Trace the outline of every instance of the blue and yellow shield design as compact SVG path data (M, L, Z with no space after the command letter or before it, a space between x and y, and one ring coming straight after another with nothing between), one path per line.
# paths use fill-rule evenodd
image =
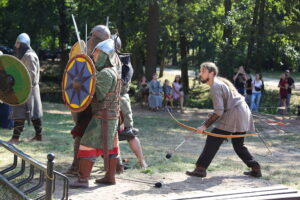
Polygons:
M95 85L96 81L95 74L95 68L93 63L91 59L87 55L83 54L78 54L69 60L64 72L62 83L62 87L63 99L65 103L70 110L74 112L79 112L84 110L90 103L93 97L95 90Z

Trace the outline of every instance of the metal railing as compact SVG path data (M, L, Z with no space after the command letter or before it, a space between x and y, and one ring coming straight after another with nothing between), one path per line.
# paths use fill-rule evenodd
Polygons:
M51 200L56 188L56 181L58 177L62 179L63 183L63 188L60 200L68 200L68 195L69 181L67 177L61 173L53 170L54 163L53 161L55 157L54 154L47 154L47 166L34 159L28 155L24 153L12 145L0 140L0 146L11 152L14 156L12 165L0 171L0 183L4 184L13 193L18 196L22 199L32 199L28 195L32 195L34 192L38 192L38 190L44 186L46 180L45 188L45 192L37 197L33 198L33 199L38 200L44 199ZM38 173L38 180L33 179L37 171ZM26 171L29 171L28 177L22 178L25 174L26 175ZM28 185L32 186L25 189L22 186ZM17 167L19 159L21 162L20 167ZM29 170L26 170L26 164L29 165ZM20 168L17 172L13 172L16 168ZM15 181L18 176L20 180Z

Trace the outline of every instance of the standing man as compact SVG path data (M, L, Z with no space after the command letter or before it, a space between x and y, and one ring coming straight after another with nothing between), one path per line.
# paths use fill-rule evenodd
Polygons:
M197 129L202 133L216 121L219 120L217 126L211 132L224 135L236 135L245 134L249 130L254 130L254 126L250 110L244 99L230 82L226 79L217 76L218 74L218 68L213 62L206 62L201 64L199 77L202 83L205 83L211 87L210 91L210 95L212 99L214 111L204 123L204 124ZM191 176L206 177L206 171L224 140L225 139L211 136L207 136L206 143L202 153L201 154L196 163L196 168L192 171L187 171L186 174ZM260 166L250 153L244 143L244 138L232 138L232 144L235 151L241 160L252 170L248 172L244 172L245 175L249 175L255 177L262 177Z
M138 129L133 128L133 116L131 106L130 98L128 92L130 88L130 84L132 77L133 73L133 69L131 64L129 55L119 55L122 63L121 75L122 77L122 85L120 95L120 106L122 118L123 119L124 129L119 132L119 141L127 140L130 147L136 156L137 159L140 166L143 168L147 167L143 154L141 144L139 138L137 137ZM112 39L113 38L115 42L115 47L119 53L121 49L121 42L120 38L113 35ZM117 171L122 173L123 167L119 158L118 163Z
M295 89L295 85L294 83L295 83L293 79L290 74L290 71L288 70L286 70L285 73L287 77L288 84L287 95L286 104L287 112L289 112L290 108L289 109L291 96L292 92L292 89Z
M18 144L20 135L24 128L25 120L31 121L34 127L35 131L35 136L30 140L42 141L42 123L41 119L43 114L42 109L42 105L40 95L39 83L40 73L40 66L38 57L34 50L30 46L30 37L25 33L21 33L17 38L15 45L15 56L23 62L27 69L30 75L32 82L32 90L31 94L29 98L25 104L13 107L13 112L12 117L14 120L14 128L12 138L8 142L12 144Z
M88 125L81 140L78 153L79 161L79 176L77 180L69 185L72 188L88 188L89 184L88 180L93 166L97 157L102 155L104 158L104 165L106 173L103 179L96 179L95 183L109 185L116 184L115 177L117 161L119 150L117 128L120 109L120 100L121 78L118 72L118 68L121 67L121 63L115 51L113 39L108 39L98 44L93 51L93 58L97 72L96 77L96 85L95 94L91 104L92 112L93 116Z
M92 112L91 105L89 105L84 111L77 113L76 117L77 119L74 127L71 131L71 135L72 134L74 139L74 143L73 147L74 151L73 161L70 168L64 173L67 175L78 175L79 165L79 160L77 157L79 147L81 139L92 117ZM88 54L91 58L92 52L96 45L101 42L110 38L111 36L110 30L106 26L102 25L97 25L91 30L90 35L88 39L87 46Z

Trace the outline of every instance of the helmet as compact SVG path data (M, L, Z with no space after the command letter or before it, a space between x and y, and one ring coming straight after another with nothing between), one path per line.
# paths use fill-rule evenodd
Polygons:
M30 45L30 38L28 34L26 33L22 33L18 35L16 42L24 43L28 45L29 47Z
M110 62L113 66L119 66L120 64L120 62L115 50L115 44L114 40L110 39L106 39L108 40L103 41L96 45L96 46L93 51L93 52L97 49L99 49L101 54L106 54L101 56L100 57L101 60L96 61L96 66L98 62L98 64L101 68L105 63L106 59L108 58Z
M114 39L115 44L115 48L118 53L121 49L121 45L122 45L120 37L116 34L113 34L115 35L111 35L113 36L111 37L113 41Z
M110 31L108 27L104 25L98 25L96 26L92 29L91 33L94 33L95 32L97 37L103 41L108 39L112 36L111 35Z
M0 51L0 55L3 55L3 53L4 52Z

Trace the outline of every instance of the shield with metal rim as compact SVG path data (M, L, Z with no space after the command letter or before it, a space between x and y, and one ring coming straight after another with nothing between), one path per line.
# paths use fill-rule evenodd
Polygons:
M28 99L31 93L31 79L28 71L24 64L20 60L13 56L9 55L1 55L0 58L0 100L12 106L24 104Z
M95 68L93 63L91 59L87 55L83 54L79 54L70 59L65 69L62 82L62 87L63 99L65 103L70 110L74 112L79 112L84 110L90 103L93 97L95 90L96 79L95 76Z

